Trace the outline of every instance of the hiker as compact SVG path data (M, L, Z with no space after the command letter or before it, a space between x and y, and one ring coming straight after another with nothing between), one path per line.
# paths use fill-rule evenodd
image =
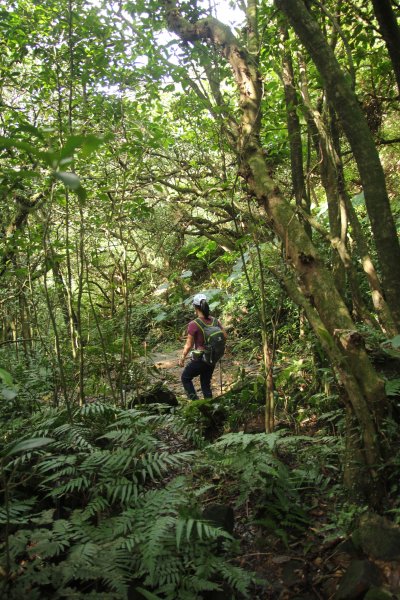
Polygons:
M179 363L180 367L184 367L185 359L192 349L191 359L182 372L181 379L184 389L188 398L193 400L198 399L192 380L199 375L201 388L204 398L212 398L211 380L216 363L224 349L224 346L227 335L219 320L211 316L209 307L205 294L196 294L193 299L193 306L197 317L189 323L187 329L187 339ZM210 358L207 353L205 337L208 331L214 331L221 340L221 351L217 350L214 359ZM213 328L207 330L207 326ZM221 339L221 331L223 335Z

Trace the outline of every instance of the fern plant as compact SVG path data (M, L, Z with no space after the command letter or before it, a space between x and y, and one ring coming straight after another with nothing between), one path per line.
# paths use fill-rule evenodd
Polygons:
M385 385L385 391L387 395L393 397L400 396L400 379L398 378L394 378L396 379L386 380Z
M11 600L18 600L26 595L32 598L103 598L121 600L126 599L132 586L144 598L193 600L201 597L204 591L218 589L224 584L230 586L232 598L238 593L245 597L252 577L226 558L237 551L237 545L230 535L201 518L201 501L205 488L195 491L190 480L182 474L193 462L195 451L170 452L165 432L172 427L172 416L153 415L137 410L124 410L96 402L75 410L72 421L66 411L50 409L35 414L12 431L4 427L2 433L8 440L3 462L6 508L0 515L5 526L5 540L1 547L4 578L0 593Z
M251 498L254 502L255 510L253 517L257 523L271 529L286 542L287 536L284 528L302 530L308 522L306 512L303 508L299 494L300 482L296 469L290 470L278 456L277 449L294 438L285 438L281 432L256 434L232 433L223 436L206 450L202 468L210 472L208 476L212 478L216 477L223 481L225 495L229 498L235 498L236 506L241 506ZM299 435L296 440L300 441Z

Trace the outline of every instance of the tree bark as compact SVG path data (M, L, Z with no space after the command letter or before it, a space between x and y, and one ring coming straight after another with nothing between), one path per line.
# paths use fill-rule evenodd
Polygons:
M381 328L387 336L393 337L399 333L399 329L395 323L389 307L384 297L380 280L370 255L368 244L361 226L358 217L346 190L338 127L336 119L332 121L332 138L338 174L338 188L342 213L350 223L352 228L352 234L356 242L356 246L361 259L361 263L369 284L372 302ZM363 310L363 307L356 298L357 305Z
M237 150L240 174L246 181L250 194L265 210L270 225L283 242L288 263L295 269L305 294L312 300L329 338L329 343L346 365L347 372L343 374L343 383L360 427L367 470L374 488L377 475L376 466L382 463L377 426L386 407L386 400L383 383L369 361L360 336L355 332L355 328L346 306L336 289L330 272L326 268L290 204L283 198L269 174L267 162L259 138L261 119L261 100L262 96L261 77L253 57L239 43L228 27L211 17L192 23L182 18L174 0L164 0L163 4L169 28L188 44L201 40L206 43L211 42L229 62L239 93L239 103L242 113Z
M392 336L396 335L397 331L390 311L383 297L379 280L368 254L368 246L365 240L357 216L346 191L340 150L339 137L337 129L335 115L331 113L331 119L329 132L319 111L313 107L308 91L305 62L300 57L300 76L301 94L309 125L313 133L312 137L318 153L321 153L321 174L322 182L325 188L328 202L331 231L329 238L347 272L353 303L353 313L367 323L373 326L373 320L362 298L357 279L356 271L346 246L347 221L350 220L359 251L363 257L362 264L370 285L373 304L378 316L380 324L385 333ZM342 293L344 276L340 275L334 279L338 288ZM321 226L310 221L311 225L321 232ZM338 273L334 263L334 276Z
M375 15L377 20L391 60L396 79L399 94L400 96L400 29L390 0L372 0Z
M342 398L346 411L346 446L343 467L343 479L346 487L354 499L369 499L374 506L379 506L382 499L381 490L379 486L379 476L375 467L379 462L381 451L377 437L376 423L372 414L365 407L362 399L359 395L358 385L345 357L337 347L315 309L304 295L299 287L291 277L284 276L275 269L270 269L274 276L279 280L291 299L304 310L308 321L326 354L329 358L338 380L343 386ZM363 439L354 435L356 427L362 421ZM374 459L378 461L374 467Z
M328 207L328 212L330 227L330 231L333 238L341 240L343 246L346 242L346 228L342 228L342 213L340 209L340 202L338 190L338 176L335 159L333 145L329 130L320 112L313 107L309 94L305 61L300 56L300 87L303 104L309 126L312 130L316 153L319 158L318 162L322 185L325 191ZM336 252L333 252L332 261L333 273L336 286L344 299L345 293L345 274L342 262Z
M381 267L383 287L387 301L397 325L400 326L400 246L388 197L384 173L374 141L366 120L359 105L357 98L318 25L302 0L275 0L275 4L286 16L317 67L323 80L327 92L328 98L338 115L353 152L363 185L366 205Z
M14 234L18 231L23 230L28 220L30 213L37 209L44 196L42 192L40 192L28 200L22 197L17 197L16 200L18 208L15 216L11 223L7 227L5 235L6 240L4 252L3 251L0 263L0 277L2 277L6 271L9 262L15 254L17 250L17 246L13 243Z
M306 213L310 214L310 201L306 192L303 164L303 157L301 131L299 116L297 112L298 106L298 98L295 83L292 59L290 51L287 47L289 36L286 22L282 22L281 27L282 47L282 78L284 89L286 108L288 134L290 147L291 169L293 188L296 202ZM311 238L311 229L307 223L306 228L307 233Z

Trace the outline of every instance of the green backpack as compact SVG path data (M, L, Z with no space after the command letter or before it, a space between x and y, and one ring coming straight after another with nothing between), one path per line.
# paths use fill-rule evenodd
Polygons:
M214 316L212 324L206 324L199 319L195 319L195 323L200 327L204 337L204 344L205 346L202 360L211 366L215 366L217 362L221 359L225 351L225 337L221 329L218 325L218 321Z

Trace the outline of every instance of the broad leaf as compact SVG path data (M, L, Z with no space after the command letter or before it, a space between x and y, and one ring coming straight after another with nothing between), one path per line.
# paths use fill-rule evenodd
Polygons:
M29 451L36 450L45 446L53 442L55 440L52 438L43 437L41 438L33 438L26 440L24 440L18 443L4 454L7 456L11 456L19 453L20 452L24 452Z
M81 184L79 178L75 173L59 171L54 173L54 176L58 179L64 183L64 185L72 190L78 190Z
M11 374L4 369L2 368L0 368L0 380L1 378L5 385L12 385L13 381Z
M153 593L146 590L142 588L139 587L135 589L138 592L145 598L148 600L161 600L161 598Z

